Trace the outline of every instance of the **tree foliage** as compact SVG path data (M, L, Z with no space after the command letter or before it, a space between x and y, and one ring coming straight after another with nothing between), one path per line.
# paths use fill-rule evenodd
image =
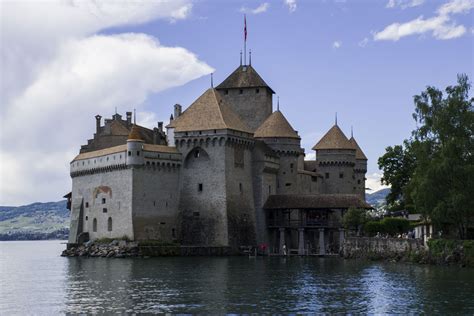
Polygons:
M470 83L466 75L459 75L457 85L447 87L445 93L433 87L429 87L419 95L414 97L415 109L413 117L417 124L417 128L413 131L410 139L405 140L403 146L388 147L385 154L378 159L379 166L383 171L383 183L391 185L393 192L387 199L388 204L394 207L404 207L423 214L439 225L448 223L457 227L459 238L465 238L468 227L474 224L474 144L474 117L473 98L469 98Z
M352 229L357 230L362 227L362 226L368 219L367 213L365 209L349 208L347 212L344 214L343 219L343 224L346 229Z

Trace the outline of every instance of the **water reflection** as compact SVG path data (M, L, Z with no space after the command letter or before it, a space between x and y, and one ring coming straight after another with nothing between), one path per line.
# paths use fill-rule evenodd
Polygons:
M474 269L464 269L441 267L363 262L337 259L303 258L286 258L206 257L132 259L76 258L63 258L58 255L64 246L50 242L26 242L22 243L0 243L0 315L21 314L38 314L42 315L78 313L88 314L139 313L335 313L406 314L474 314Z

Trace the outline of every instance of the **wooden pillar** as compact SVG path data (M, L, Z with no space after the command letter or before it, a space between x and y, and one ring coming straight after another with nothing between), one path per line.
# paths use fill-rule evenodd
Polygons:
M304 255L305 253L305 248L304 241L305 243L304 232L304 228L299 228L298 230L299 236L298 251L298 255Z
M320 228L319 231L319 255L325 255L326 252L325 249L324 230L324 228Z
M281 255L285 255L284 250L285 247L286 249L285 238L285 228L279 228L280 235L279 250L279 254ZM286 250L287 252L287 249Z

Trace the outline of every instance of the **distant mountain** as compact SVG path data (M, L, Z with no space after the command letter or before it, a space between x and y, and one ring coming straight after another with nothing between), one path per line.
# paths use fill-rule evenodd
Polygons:
M35 203L28 205L16 207L4 206L0 206L0 240L29 240L52 239L67 239L69 231L69 211L66 207L66 200L57 202Z
M386 207L386 196L391 192L391 188L386 188L366 195L366 201L375 208L379 210Z

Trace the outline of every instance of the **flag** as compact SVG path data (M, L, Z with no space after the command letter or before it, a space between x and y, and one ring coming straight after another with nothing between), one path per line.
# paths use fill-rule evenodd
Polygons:
M246 19L246 15L244 15L244 41L248 40L247 39L247 32Z

